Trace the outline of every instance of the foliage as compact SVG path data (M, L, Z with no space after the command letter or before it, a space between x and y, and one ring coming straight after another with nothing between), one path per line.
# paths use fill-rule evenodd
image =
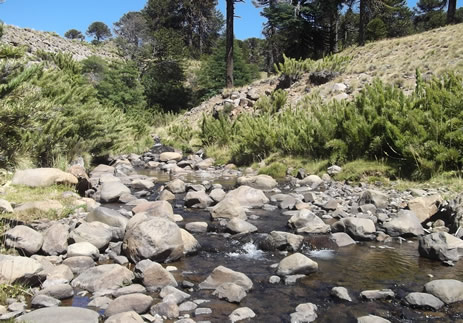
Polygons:
M387 35L387 28L384 22L379 18L374 18L367 24L366 29L366 34L367 40L379 40L385 38Z
M88 28L86 32L87 36L93 36L94 38L94 43L97 44L101 42L101 40L103 40L112 36L111 32L109 28L105 23L96 21L98 22L93 22Z
M79 30L73 29L69 29L64 35L65 38L70 39L77 39L82 41L86 38L85 37Z
M280 162L274 162L269 165L259 169L259 174L263 174L271 176L274 178L282 178L286 176L287 166L284 164Z
M7 299L10 298L17 298L20 296L28 296L30 297L34 295L28 286L17 283L14 284L0 284L0 304L3 305L7 305Z

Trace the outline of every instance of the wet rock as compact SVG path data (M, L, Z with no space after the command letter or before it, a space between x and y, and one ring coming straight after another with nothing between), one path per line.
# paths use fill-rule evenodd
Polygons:
M274 180L271 176L265 175L259 175L255 176L247 176L239 177L237 180L237 184L240 185L245 185L256 189L265 190L271 190L277 186L278 184L275 179Z
M96 312L88 309L77 307L50 307L36 310L21 316L17 318L17 322L22 322L47 323L54 322L58 317L60 322L85 323L99 323L99 314Z
M31 228L24 225L19 225L5 232L3 236L3 241L6 247L10 248L14 248L21 251L25 252L28 256L36 253L41 249L43 243L43 239L42 234L38 232Z
M389 299L395 297L395 293L392 290L388 289L383 289L381 290L366 290L361 292L360 295L363 298L369 300Z
M326 233L331 230L330 226L324 223L324 221L317 216L312 212L304 209L300 211L289 219L288 224L291 227L296 228L298 233Z
M237 199L228 197L226 197L211 209L211 216L215 219L220 218L224 218L231 219L236 217L242 219L246 219L247 217L245 211L245 209L240 203Z
M100 198L102 202L108 203L117 201L122 194L126 193L130 193L130 189L128 187L121 183L117 182L106 182L101 185Z
M137 293L141 293L143 294L147 292L146 288L143 286L139 284L134 284L124 287L122 287L113 292L112 295L117 298L118 297L124 295L132 294Z
M64 224L59 223L55 223L49 228L45 232L43 236L43 241L42 250L45 254L50 255L59 255L65 253L67 249L68 245L69 230L69 226Z
M78 182L77 178L71 174L64 172L59 169L53 168L37 168L35 169L17 170L13 177L12 182L13 185L23 185L31 187L43 187L50 186L56 184L61 184L76 185Z
M68 246L67 251L67 258L71 257L82 256L91 257L95 259L99 258L99 250L92 244L88 242L78 242L80 243L75 243Z
M164 152L160 154L159 159L160 161L165 162L169 161L170 160L180 161L183 157L181 153L175 152Z
M209 195L212 200L217 203L221 201L225 198L226 194L224 190L220 188L217 188L212 190Z
M150 259L163 262L167 262L176 260L183 256L184 245L180 228L173 222L167 219L159 217L154 217L138 224L127 232L124 239L123 248L125 255L135 263L144 259Z
M318 264L314 261L307 257L299 253L295 253L295 254L288 256L281 260L278 266L277 271L277 275L284 275L305 274L309 274L318 271Z
M181 234L183 243L183 254L185 255L189 254L194 253L199 250L201 246L195 237L187 231L183 229L180 229Z
M299 181L297 182L302 186L307 186L314 190L320 186L323 182L323 180L317 175L310 175Z
M296 308L296 312L295 312L290 315L291 319L291 323L299 323L312 322L316 320L318 316L317 316L316 312L318 309L316 305L311 303L306 303L304 304L299 304Z
M150 312L153 315L159 314L158 315L167 317L169 319L174 319L179 317L179 309L177 304L170 302L161 302L151 307Z
M152 297L139 293L124 295L118 297L113 301L109 304L105 312L105 316L109 317L113 315L125 312L133 311L139 314L144 313L148 311L153 301Z
M216 288L218 289L213 292L213 296L214 295L221 299L225 299L229 302L240 303L241 300L247 296L245 289L243 287L233 283L225 283Z
M205 222L190 222L185 225L186 230L187 230L190 232L199 233L203 233L207 232L208 224Z
M347 289L343 287L333 287L331 290L331 296L332 296L341 300L352 302L352 301L351 297L350 297Z
M164 303L165 302L174 302L175 304L179 304L183 302L187 299L190 298L190 295L184 292L183 292L172 286L166 286L164 287L163 287L160 293L160 297L163 298Z
M356 244L355 240L354 240L347 234L343 232L336 232L338 233L333 233L330 238L331 240L335 242L335 244L339 247L343 247Z
M37 261L33 259L25 257L4 255L0 255L0 284L11 284L17 282L37 281L42 277L41 273L43 270L43 266Z
M78 276L72 281L72 286L75 288L80 288L92 292L108 289L116 289L125 284L131 283L135 276L131 271L124 267L116 264L107 264L94 267L86 270Z
M159 196L159 200L168 201L175 200L175 194L167 190L163 190Z
M279 207L284 210L286 209L291 210L293 210L298 202L297 199L291 196L287 196L279 203Z
M60 300L70 298L75 295L72 287L68 284L56 284L58 285L53 285L43 289L43 290L39 291L38 295L46 295Z
M185 201L185 206L189 208L201 208L203 209L209 206L213 203L213 200L208 196L206 192L202 191L197 192L193 191L189 191L186 195L184 199Z
M444 232L434 233L424 236L419 239L419 246L418 248L420 255L427 258L439 260L444 262L447 261L458 261L463 255L463 240L455 237L454 236Z
M165 269L158 263L154 262L150 260L141 260L135 267L134 273L137 279L141 280L143 285L150 291L155 291L160 289L166 286L178 286L176 281L172 274Z
M185 193L186 191L186 183L179 179L176 179L172 181L167 183L166 186L172 193L176 194Z
M179 305L179 311L182 312L190 312L195 310L198 306L196 303L189 301L188 301Z
M249 233L254 232L258 230L257 227L246 221L238 218L232 218L227 224L227 228L231 231L235 233Z
M430 308L433 310L438 310L445 305L444 304L440 299L439 299L431 294L425 293L413 292L408 294L405 298L405 302L409 305L413 307L422 308Z
M83 222L75 229L71 232L70 237L72 239L77 243L82 242L88 242L95 246L99 250L103 249L108 245L111 240L113 235L112 232L111 227L101 222L94 221L96 222Z
M106 323L143 323L145 322L141 316L137 313L134 311L129 311L127 312L126 312L115 314L109 317L105 322Z
M105 310L113 300L110 298L106 296L102 296L100 297L94 297L92 301L88 303L88 306L95 307L101 310Z
M431 196L422 197L418 197L413 199L408 202L408 208L413 211L421 223L427 220L437 213L439 207L443 200L441 196L436 194Z
M61 301L57 299L47 295L37 295L32 298L31 303L31 307L35 308L48 307L53 307L61 305Z
M231 198L236 199L241 206L248 208L256 208L261 207L265 204L269 202L269 199L265 195L262 190L257 189L244 185L227 193L227 194L224 200Z
M438 280L434 280L425 284L424 288L426 292L431 294L437 297L445 303L450 304L456 302L463 301L463 282L457 280L451 279L442 279Z
M3 199L0 199L0 214L3 213L13 213L13 209L10 203L7 201Z
M297 251L301 247L304 237L299 235L293 234L287 232L277 231L273 231L260 243L260 247L264 250L268 250L271 251L276 250L280 250Z
M357 318L357 323L391 323L390 321L381 317L373 315L366 315L368 316L364 316Z
M206 279L206 280L199 284L199 289L216 289L221 285L225 283L233 283L238 285L244 288L246 292L252 289L253 285L252 281L243 273L237 272L223 266L217 266L213 271Z
M361 195L358 201L359 206L360 205L367 204L373 204L378 208L379 208L383 209L387 207L388 203L388 196L384 193L379 191L373 190L365 190Z
M146 190L150 190L154 187L154 183L150 180L138 179L136 179L132 181L130 185L133 189Z
M164 217L172 217L174 213L173 210L172 206L169 202L165 201L155 201L153 202L148 202L138 205L134 208L132 210L134 214L136 214L144 212L149 215L151 216Z
M359 240L372 240L375 238L375 234L376 230L375 225L373 221L369 219L349 217L341 220L333 224L333 228L337 231L343 231L350 235L353 238Z
M398 213L393 215L390 220L384 223L383 226L386 230L387 233L391 236L420 236L424 234L423 228L421 225L421 221L418 219L413 211L404 210L400 210Z
M63 261L63 264L67 265L71 270L74 274L79 274L88 269L95 266L95 261L91 258L93 257L85 256L74 256L68 258Z
M126 228L128 221L128 219L120 214L120 213L114 210L108 208L102 207L98 207L90 212L87 216L86 219L87 222L92 222L96 221L101 222L111 227L112 227L114 239L119 240L123 239Z
M235 310L228 316L230 320L232 323L241 321L246 320L252 319L256 317L256 315L250 308L246 307L242 307Z
M278 276L274 276L276 275L272 276L269 279L269 283L272 284L278 284L281 280L282 279Z

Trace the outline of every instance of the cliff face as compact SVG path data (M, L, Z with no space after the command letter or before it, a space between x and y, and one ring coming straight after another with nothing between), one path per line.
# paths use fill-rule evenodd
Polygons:
M10 25L4 25L4 32L3 36L0 40L0 43L5 43L14 46L24 46L28 47L30 52L35 52L39 50L56 53L61 52L72 54L73 58L79 61L87 58L91 56L99 56L105 59L121 59L117 54L117 49L112 42L105 43L97 47L88 43L77 40L69 40L61 37L55 33L39 31L27 28L22 28Z

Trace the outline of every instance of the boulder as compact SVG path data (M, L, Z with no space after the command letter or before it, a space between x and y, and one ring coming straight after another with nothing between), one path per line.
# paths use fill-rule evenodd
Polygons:
M299 235L281 231L271 231L260 244L261 249L266 250L272 251L276 250L280 250L297 251L301 247L304 237Z
M32 308L51 307L55 307L60 305L61 301L57 299L47 295L37 295L32 298L31 302L31 306Z
M0 214L3 213L12 213L13 211L13 209L10 203L7 201L3 199L0 199Z
M33 214L45 214L53 211L58 212L63 209L63 205L59 201L51 200L44 201L35 201L27 202L23 203L14 209L14 212L17 217L19 217L24 214L24 215Z
M172 286L176 287L177 283L175 279L172 274L162 267L160 264L147 259L141 261L135 266L135 270L134 272L137 279L141 280L142 284L150 291L155 291L160 289L166 286Z
M0 255L0 284L12 284L16 282L26 282L30 281L35 282L39 280L42 276L43 266L37 261L33 259L25 257L4 255Z
M227 223L227 228L234 233L250 233L254 232L258 230L257 227L246 221L236 217L232 219Z
M145 190L150 190L155 186L153 182L153 181L141 179L135 179L130 183L130 187L134 188L132 189Z
M263 190L271 190L277 186L278 184L275 179L274 180L271 176L265 175L259 175L255 176L247 176L239 177L237 180L237 184L240 185L246 185L253 188Z
M335 244L339 247L343 247L356 244L355 240L354 240L347 234L343 232L336 232L338 233L333 233L330 238L331 240L335 242Z
M48 307L46 308L39 309L23 315L17 318L15 322L21 322L25 323L29 322L40 323L48 323L56 321L59 317L59 322L86 323L99 323L99 314L96 312L85 308L77 307Z
M165 317L169 319L174 319L178 317L179 315L179 309L178 305L172 302L162 302L152 306L150 310L151 315L159 315L163 317Z
M44 232L43 239L42 250L45 254L53 256L59 255L65 253L68 247L69 227L68 225L59 223L55 223Z
M177 194L185 193L186 191L186 183L179 179L174 179L176 180L171 181L166 184L167 189L171 191L172 193Z
M225 283L216 288L218 289L213 292L213 296L214 295L221 299L225 299L229 302L234 303L240 303L241 300L247 295L245 290L243 287L233 283Z
M190 222L185 225L186 230L187 230L190 232L199 233L203 233L207 232L208 226L209 225L205 222Z
M94 245L99 250L103 249L108 245L112 238L112 232L111 227L101 222L87 222L83 221L76 229L74 229L70 235L70 238L74 240L76 243L81 242L88 242Z
M67 258L72 257L79 256L83 256L92 257L93 259L97 259L99 255L99 250L92 244L88 242L80 242L69 245L67 249Z
M172 302L178 305L179 304L183 302L187 299L191 297L190 295L184 292L183 292L176 288L172 286L165 286L167 287L163 287L159 295L163 300L163 302Z
M143 323L145 322L141 316L137 313L134 311L129 311L110 316L104 323Z
M438 280L434 280L425 284L424 289L426 292L431 294L437 297L445 303L448 304L463 301L463 282L457 280L451 279L440 279Z
M269 202L269 199L265 195L262 190L257 189L244 185L238 188L231 191L227 193L225 199L232 198L237 200L241 206L248 208L256 208L261 207L265 204Z
M440 260L444 262L447 261L458 261L463 255L463 240L457 238L452 235L445 232L439 232L423 236L419 240L419 245L418 249L421 256L432 259Z
M315 189L319 187L323 182L323 180L317 175L310 175L299 181L297 182L302 186L307 186L311 188L311 189Z
M98 207L90 212L87 216L86 219L87 222L93 222L97 221L105 224L112 227L113 234L113 238L117 240L123 239L128 221L128 219L115 210L103 207Z
M114 174L115 170L116 169L112 166L104 165L105 164L100 164L92 170L91 174L90 172L91 177L99 177L103 174Z
M167 262L176 260L183 256L184 245L180 228L173 222L167 219L159 217L153 217L136 225L127 232L124 239L123 248L125 255L135 263L144 259L149 259L162 262Z
M232 323L241 321L248 320L248 321L256 317L256 315L250 308L246 307L236 308L228 317Z
M436 194L431 196L422 197L418 197L413 199L408 202L408 207L417 217L421 223L425 222L427 220L437 213L439 207L443 200L440 195Z
M70 298L75 295L74 294L73 288L68 284L57 284L48 287L41 290L38 294L42 295L47 295L60 300Z
M378 208L379 208L383 209L387 207L388 203L388 196L384 193L379 191L373 190L365 190L361 195L358 201L359 206L360 205L367 204L373 204Z
M216 188L211 191L209 195L212 200L217 203L221 201L225 198L226 194L224 190L220 188Z
M109 317L113 315L125 312L132 311L136 312L136 313L140 314L148 312L153 301L152 297L144 294L138 293L133 293L135 294L123 295L118 297L110 303L105 311L105 316Z
M390 220L384 223L383 226L386 230L387 234L391 236L420 236L424 234L423 228L420 223L423 222L418 219L413 211L405 210L400 210L398 213L393 215Z
M162 153L161 153L159 158L161 162L166 162L170 160L180 161L182 158L183 157L181 153L175 152L164 152Z
M404 300L409 305L413 307L422 308L429 308L433 310L438 310L445 305L440 299L431 294L425 293L416 292L412 292L407 295Z
M202 191L197 192L195 191L189 191L186 195L184 199L185 201L185 206L189 208L202 208L202 209L206 208L212 204L213 200L208 196L206 192Z
M231 219L236 217L242 219L246 219L247 217L245 211L245 209L240 203L237 199L228 197L226 197L211 209L211 215L213 219L220 218L224 218Z
M78 182L77 178L71 174L62 171L62 170L54 168L38 168L34 169L18 170L14 175L12 181L12 185L23 185L31 187L44 187L59 184L76 185Z
M297 229L297 233L326 233L331 230L330 226L324 223L324 221L317 216L312 212L308 210L304 209L299 211L296 215L292 216L288 221L288 225L293 228Z
M277 274L286 276L290 275L301 274L309 274L318 271L318 264L314 261L300 253L296 253L282 259L279 264L277 270Z
M67 265L71 270L74 274L79 274L88 269L95 266L95 261L91 258L93 257L85 256L72 256L74 257L69 257L63 261L63 264Z
M136 293L140 293L145 294L147 291L145 287L139 284L134 284L124 287L122 287L113 292L112 295L116 298L120 296L125 295Z
M18 225L4 233L3 236L5 246L9 248L14 248L24 252L28 255L32 255L36 253L41 249L43 242L43 238L42 234L38 232L31 228L24 225Z
M243 287L245 291L249 291L253 286L252 282L245 274L238 272L232 270L223 266L217 266L213 271L206 279L206 280L199 284L199 289L215 289L221 285L225 283L233 283Z
M166 189L165 189L160 193L159 198L159 200L164 201L168 201L175 200L175 195L168 190Z
M362 240L374 240L376 231L375 225L373 221L369 219L361 218L347 217L349 218L344 218L337 222L333 224L333 228L337 231L343 231L350 235L353 239Z
M44 288L55 285L60 284L68 284L74 277L73 273L69 266L68 266L64 264L61 264L54 267L53 268L53 269L48 272L47 276L47 280L43 283L42 287ZM56 296L50 295L54 297Z
M121 183L117 182L106 182L101 185L100 200L105 203L116 202L122 194L126 193L130 193L130 189L128 187Z
M366 290L361 292L360 295L363 298L369 300L389 299L391 299L395 297L395 293L390 289L383 289L381 290Z
M93 293L99 291L109 289L116 289L126 284L130 284L135 277L131 270L116 264L106 264L87 269L83 272L72 281L72 287L83 289Z
M311 303L306 303L302 304L299 304L296 308L296 312L295 312L290 315L291 319L291 323L299 323L312 322L316 320L317 316L316 312L318 309L316 305Z
M135 214L145 212L150 215L154 216L163 217L172 217L174 213L173 210L172 205L168 202L164 200L160 201L152 201L143 203L138 205L131 210Z
M364 316L357 318L357 323L390 323L392 322L388 320L378 316L372 315L366 315L368 316Z
M194 252L198 251L201 246L197 240L194 236L184 229L180 229L183 243L183 253L186 254L194 253Z
M352 302L352 300L350 296L349 295L348 290L344 287L333 287L331 290L331 296L332 296L338 299L343 300L350 302Z

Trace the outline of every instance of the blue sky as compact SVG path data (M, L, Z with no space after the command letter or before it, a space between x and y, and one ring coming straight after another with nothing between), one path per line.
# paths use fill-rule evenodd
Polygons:
M6 0L0 7L0 17L5 23L23 27L33 28L37 30L54 31L62 35L69 29L74 28L85 32L90 23L97 21L102 21L111 27L114 22L118 21L123 14L129 11L137 11L144 7L146 0L82 0L78 1L64 0ZM260 10L255 8L251 3L251 0L246 0L246 3L236 3L236 15L240 17L236 19L235 26L235 34L238 39L243 39L253 37L261 37L262 24L266 21L260 14ZM225 0L219 0L219 9L224 13L225 5ZM413 7L417 0L408 0L409 5ZM458 7L462 6L463 0L458 0Z

